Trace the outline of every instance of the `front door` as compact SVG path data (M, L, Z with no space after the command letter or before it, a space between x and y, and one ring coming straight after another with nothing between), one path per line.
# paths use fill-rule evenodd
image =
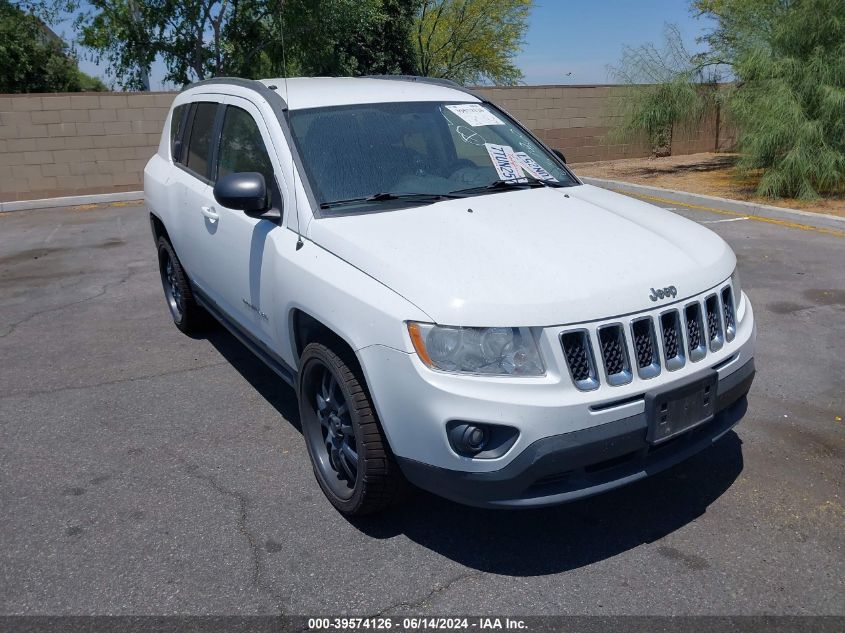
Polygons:
M232 173L243 172L258 172L264 176L272 207L280 211L282 205L282 196L275 175L274 165L268 152L269 136L260 113L250 102L237 97L226 97L226 104L219 127L219 137L210 185L205 195L206 200L202 206L207 229L202 237L207 245L200 249L202 270L209 296L228 317L254 337L271 347L272 297L262 296L262 288L272 288L272 265L265 266L265 251L272 247L271 232L282 230L276 220L251 217L241 211L224 207L215 200L213 194L214 182Z

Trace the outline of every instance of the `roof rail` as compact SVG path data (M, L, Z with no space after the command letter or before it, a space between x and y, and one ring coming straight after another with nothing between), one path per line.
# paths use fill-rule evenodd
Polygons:
M253 90L261 95L272 105L276 105L276 99L281 100L283 110L287 108L287 104L280 94L276 92L263 83L256 80L233 77L215 77L192 83L183 87L182 92L200 86L215 84L233 85Z
M442 86L460 91L470 95L484 102L488 101L485 97L449 79L418 76L412 75L367 75L360 78L411 82ZM265 84L256 80L233 77L214 77L189 84L183 87L182 91L200 86L214 84L223 84L234 85L253 90L267 98L270 92L276 97L281 99L281 95L273 91ZM282 98L283 107L287 109L287 104Z
M454 89L468 94L484 102L488 101L485 97L472 91L458 83L448 79L410 75L369 75L361 76L361 78L413 82L437 85Z

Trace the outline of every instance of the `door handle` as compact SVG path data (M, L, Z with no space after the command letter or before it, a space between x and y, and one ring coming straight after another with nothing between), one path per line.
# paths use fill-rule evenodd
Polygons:
M201 213L213 223L219 219L219 215L213 207L203 206L201 208Z

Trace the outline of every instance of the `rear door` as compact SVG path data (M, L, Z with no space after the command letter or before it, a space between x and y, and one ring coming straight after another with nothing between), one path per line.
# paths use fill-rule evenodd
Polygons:
M210 243L207 237L216 231L216 219L208 201L213 198L211 188L215 128L223 112L222 96L203 95L190 104L179 149L178 156L174 155L174 163L178 169L176 175L182 186L182 196L178 230L171 237L179 257L193 283L209 296L214 295L214 282L204 262L208 259Z

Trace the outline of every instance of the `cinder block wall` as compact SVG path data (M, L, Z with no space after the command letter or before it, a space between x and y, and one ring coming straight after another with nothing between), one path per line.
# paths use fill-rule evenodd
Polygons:
M174 93L73 93L64 94L0 95L0 201L44 198L95 193L139 190L144 166L158 146L162 125L174 97Z
M576 163L650 156L650 149L645 143L625 144L610 144L605 139L607 134L618 122L622 105L630 89L625 86L595 85L591 86L529 86L482 88L476 89L528 127L552 148L562 150L570 163ZM733 146L735 132L721 119L718 150L716 146L715 116L711 115L695 130L676 130L673 136L672 154L685 154L726 150Z
M66 94L0 95L0 202L96 193L140 190L144 165L157 148L163 123L175 93L74 93ZM625 98L627 88L620 86L521 86L477 89L532 129L552 148L562 150L570 163L647 156L650 150L643 145L609 145L602 139L614 124L621 101ZM716 138L712 117L692 132L676 131L672 153L682 154L714 150ZM733 138L732 132L722 125L719 150L730 147Z

